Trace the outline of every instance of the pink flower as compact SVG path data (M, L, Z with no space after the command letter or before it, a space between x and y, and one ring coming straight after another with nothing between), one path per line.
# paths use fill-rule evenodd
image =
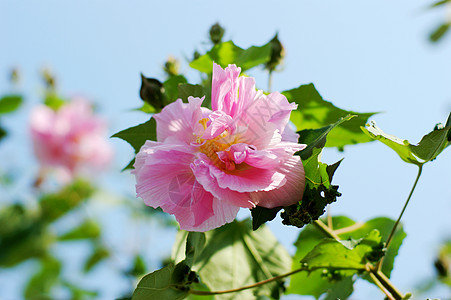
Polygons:
M292 154L306 147L297 143L297 134L287 126L291 111L298 106L289 103L284 95L276 92L266 95L255 89L255 82L253 78L239 76L241 70L234 65L230 65L225 70L215 63L213 69L212 94L212 111L201 106L204 99L189 97L189 103L184 103L179 99L165 107L162 112L154 115L157 125L157 142L147 141L136 156L135 169L137 195L149 206L160 207L167 213L174 214L182 229L192 231L206 231L233 221L240 207L253 208L257 205L269 208L291 205L301 200L304 189L305 181L303 165L299 157Z
M94 115L90 104L83 100L79 99L63 105L57 112L44 105L36 106L31 114L30 123L31 134L35 153L43 168L56 168L64 174L70 179L77 171L95 170L99 170L107 166L111 159L113 154L112 149L106 137L106 125L103 120Z

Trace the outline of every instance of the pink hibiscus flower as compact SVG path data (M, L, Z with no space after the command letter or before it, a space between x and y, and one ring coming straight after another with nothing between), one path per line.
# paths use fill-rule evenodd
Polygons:
M160 207L167 213L174 214L182 229L190 231L206 231L230 222L235 218L240 207L253 208L257 205L269 208L292 205L302 199L305 181L303 165L299 157L292 154L306 147L297 143L298 136L288 125L290 114L298 105L288 103L286 97L277 92L266 95L255 89L255 82L253 78L239 76L241 69L231 64L225 70L214 63L212 86L212 110L200 106L204 99L189 97L188 103L183 103L180 99L168 105L159 113L153 116L157 123L157 141L147 141L136 156L135 169L137 196L142 197L147 206Z
M31 114L30 121L30 129L35 153L40 163L42 168L57 168L63 181L71 179L76 172L99 170L107 166L112 158L113 152L111 147L106 137L106 126L105 122L93 114L91 105L86 101L78 99L62 106L59 110L55 111L45 105L41 105L34 108Z

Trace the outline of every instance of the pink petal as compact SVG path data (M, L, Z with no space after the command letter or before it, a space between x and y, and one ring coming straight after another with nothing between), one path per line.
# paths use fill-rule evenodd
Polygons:
M189 103L183 103L181 99L178 100L164 107L160 113L153 115L153 116L157 122L157 140L161 142L165 141L169 137L180 141L184 143L189 144L195 140L195 133L200 133L203 128L199 122L209 110L200 107L203 99L190 97L189 99Z
M240 165L234 170L225 171L219 168L204 155L201 152L198 156L202 158L205 161L209 161L208 165L210 170L210 175L215 178L220 188L225 189L230 189L230 190L242 193L260 191L266 191L274 189L283 184L285 179L283 175L271 169L261 169L249 166L245 164Z
M190 163L194 154L190 152L185 145L168 145L157 142L152 142L148 141L142 148L136 157L134 173L137 181L136 188L138 196L144 199L145 204L154 207L160 207L167 213L174 214L182 229L192 231L206 231L220 226L234 219L239 208L217 199L210 193L203 188L197 181L190 168Z
M247 208L252 208L256 206L250 199L249 193L242 193L231 190L227 188L220 188L215 177L210 174L210 163L206 160L201 159L197 159L191 164L191 168L195 176L197 181L203 186L203 188L212 194L217 198L230 204L235 206Z
M259 192L251 193L251 197L256 204L268 208L272 208L280 206L288 206L296 203L302 199L305 185L305 178L304 169L301 161L298 156L294 156L287 161L286 161L284 165L279 168L278 171L286 176L286 183L282 186L273 190L265 192Z

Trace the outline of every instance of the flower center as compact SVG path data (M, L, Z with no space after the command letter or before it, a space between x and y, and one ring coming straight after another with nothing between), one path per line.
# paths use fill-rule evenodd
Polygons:
M226 130L216 137L212 139L203 139L201 135L197 137L196 142L199 146L199 151L205 154L209 158L212 160L215 165L222 168L226 167L224 163L219 159L217 152L224 151L230 147L234 142L231 143L229 140L229 132L230 131ZM204 118L198 121L206 130L207 126L208 118Z

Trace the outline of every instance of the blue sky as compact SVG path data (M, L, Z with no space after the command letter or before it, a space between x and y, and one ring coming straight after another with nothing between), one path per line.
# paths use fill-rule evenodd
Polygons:
M18 165L19 171L36 170L36 164L30 159L31 151L27 137L26 118L31 107L38 103L42 88L38 71L44 66L50 66L58 77L60 91L65 95L84 94L94 100L109 121L111 134L146 120L147 116L130 110L139 106L140 71L150 77L163 78L162 66L170 54L183 60L181 69L193 83L199 80L198 74L189 70L184 58L191 58L194 50L204 51L209 48L207 32L212 23L218 22L226 28L225 40L231 39L241 47L265 44L277 31L287 53L281 72L273 75L273 90L284 91L312 81L323 97L341 108L363 112L378 111L383 112L373 118L383 130L415 143L438 122L444 122L451 110L451 35L437 44L429 44L428 33L444 20L446 12L442 9L426 10L430 2L425 0L375 1L350 0L346 1L264 1L92 1L20 1L0 0L0 93L10 91L7 79L8 70L17 65L22 75L21 90L25 93L27 102L19 114L4 121L11 130L11 139L0 147L0 154L6 169ZM334 178L344 196L330 208L333 214L344 214L361 221L378 216L397 217L416 175L415 167L407 165L383 144L370 143L346 148L343 154L331 149L323 154L323 160L330 163L346 157ZM433 275L432 261L440 241L451 236L451 180L449 174L451 154L448 148L437 160L427 165L403 221L408 235L401 249L392 279L401 290L408 291L421 279ZM102 181L110 189L133 194L133 178L126 174L118 174ZM117 156L113 172L117 171L132 155L132 149L122 141L112 140ZM297 229L283 227L273 221L272 227L281 241L289 247L297 235ZM373 299L375 290L361 283L354 299ZM259 88L266 88L267 75L257 68L248 73L257 79ZM444 296L440 289L431 298ZM28 171L25 178L33 175Z

